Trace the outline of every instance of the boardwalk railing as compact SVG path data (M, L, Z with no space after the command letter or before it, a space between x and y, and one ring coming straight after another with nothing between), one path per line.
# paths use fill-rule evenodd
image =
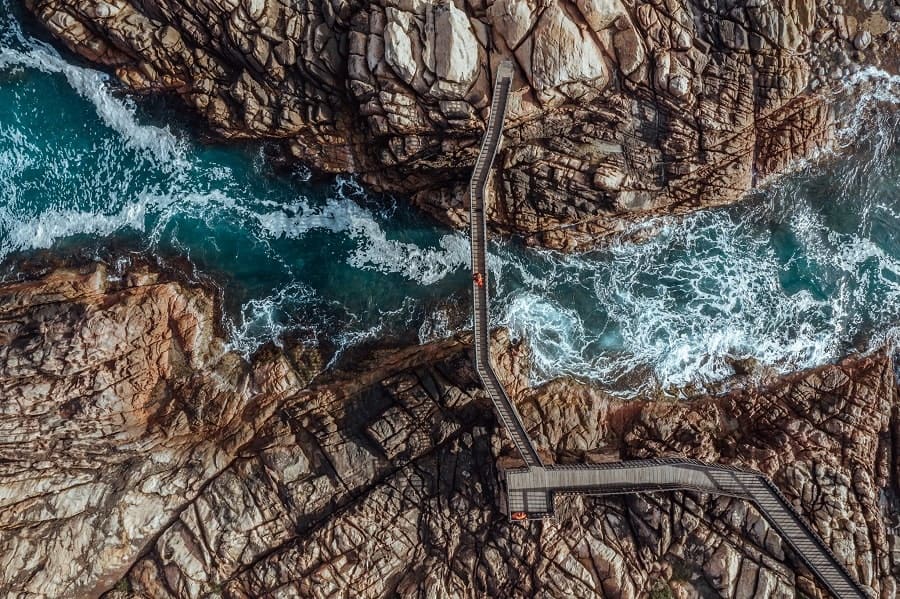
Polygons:
M538 517L553 514L554 495L567 494L611 495L641 492L678 491L695 491L735 497L752 502L798 556L837 598L866 598L866 594L856 583L846 568L767 477L755 471L711 464L688 459L671 458L652 460L638 460L598 465L552 466L541 468L507 470L506 475L507 501L510 511L521 511Z
M754 471L678 458L632 461L598 465L543 465L524 427L520 415L495 374L490 357L488 277L486 258L486 234L485 201L490 170L500 144L507 101L513 74L512 64L506 61L498 68L487 127L470 183L470 226L473 278L473 308L475 363L476 369L502 423L525 463L525 467L505 471L507 503L510 514L523 513L529 518L549 517L554 513L554 495L575 493L599 495L680 490L706 492L735 497L752 502L812 572L837 599L865 599L870 596L855 580L844 565L766 476Z
M486 256L486 222L484 210L486 189L491 167L499 147L509 90L512 82L513 69L511 63L505 62L498 68L486 131L470 182L470 233L472 265L474 273L480 273L483 278L480 285L473 277L472 287L473 293L474 343L476 369L500 419L525 463L529 467L543 465L525 430L518 412L500 383L490 362L489 339L489 307Z

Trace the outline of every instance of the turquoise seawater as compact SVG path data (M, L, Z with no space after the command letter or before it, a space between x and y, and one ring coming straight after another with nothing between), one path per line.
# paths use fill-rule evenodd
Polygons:
M231 345L245 354L289 331L316 331L342 349L373 339L433 339L468 327L468 243L465 235L430 221L406 207L403 200L368 194L350 177L314 178L302 167L276 173L262 144L230 145L203 141L174 102L129 98L109 76L54 48L9 0L0 0L0 257L13 272L20 253L46 248L65 253L128 251L189 260L195 270L217 282L224 298ZM645 225L655 232L646 242L615 240L604 250L574 256L523 248L513 240L492 243L493 320L527 340L534 354L534 382L565 374L596 381L626 392L719 380L732 372L726 359L753 357L782 371L811 366L890 337L900 318L900 211L896 100L900 81L868 71L851 82L868 90L842 129L842 158L825 158L766 185L741 205Z

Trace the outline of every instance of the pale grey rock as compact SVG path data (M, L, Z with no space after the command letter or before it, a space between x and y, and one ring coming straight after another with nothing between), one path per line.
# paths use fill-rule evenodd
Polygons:
M681 98L687 96L690 90L690 80L684 75L675 75L669 79L668 86L668 90L673 96Z
M473 82L478 71L479 45L467 16L450 1L434 6L434 33L433 46L435 73L442 80L467 86Z
M495 0L489 7L488 12L492 28L497 31L509 48L515 50L531 30L539 13L539 7L535 0Z
M645 60L645 53L644 46L637 32L631 24L627 23L625 28L615 33L613 38L615 51L619 67L624 75L629 75L635 73Z
M589 33L582 30L570 19L558 4L554 2L544 10L535 28L531 80L533 86L538 92L569 83L591 83L594 87L601 88L607 84L609 76L605 64L602 51Z
M416 73L417 62L413 54L412 43L408 30L411 26L411 18L408 13L388 9L388 15L389 19L384 31L384 58L401 79L407 83L412 83Z
M870 32L866 30L861 30L863 31L858 32L854 39L854 47L858 50L862 51L867 49L871 45L872 41L872 37Z
M624 7L620 0L576 0L576 5L589 25L594 31L598 32L604 29L613 23L617 18L626 14Z

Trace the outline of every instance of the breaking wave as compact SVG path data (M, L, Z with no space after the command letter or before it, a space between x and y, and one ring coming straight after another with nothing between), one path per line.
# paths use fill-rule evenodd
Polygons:
M217 149L198 146L182 131L147 123L141 107L117 94L114 83L106 74L68 62L54 48L25 34L9 9L0 18L0 100L12 107L13 118L0 124L0 261L15 252L46 248L71 238L110 239L136 236L143 252L172 252L188 257L200 270L213 272L224 283L226 300L233 298L230 314L231 346L245 354L298 328L325 334L341 349L396 329L413 328L426 317L418 301L429 295L416 290L436 286L460 272L467 262L468 242L464 236L427 226L411 240L404 230L391 227L391 203L373 202L352 178L339 178L332 183L311 184L308 169L297 169L290 182L272 174L260 148ZM444 288L434 291L435 297L444 296Z
M19 29L18 40L26 49L20 50L9 47L0 47L0 71L7 71L14 68L34 69L42 72L64 76L72 90L92 104L103 123L117 133L127 148L150 153L160 166L176 169L187 165L185 154L186 146L166 127L138 124L135 118L135 108L132 102L114 97L108 85L108 76L98 71L73 65L61 57L55 49L43 43L23 36ZM52 115L48 114L48 119L52 119Z
M354 179L339 177L336 182L336 195L322 205L312 206L302 201L256 217L266 234L278 237L300 238L313 229L326 230L333 233L343 233L358 244L348 258L347 263L355 268L371 270L387 274L397 272L407 279L422 285L430 285L443 279L457 270L468 267L470 246L466 237L458 233L445 234L440 237L436 248L426 248L416 244L390 239L384 229L371 212L353 201L353 196L364 198L365 192Z
M0 105L12 106L14 117L0 124L0 261L14 252L49 247L77 235L107 241L123 235L136 236L143 251L187 256L198 270L212 274L224 287L231 347L245 354L292 331L307 330L331 339L340 354L348 347L388 335L409 333L426 342L470 327L467 236L431 224L387 198L370 198L351 177L315 184L304 169L289 177L273 175L259 148L213 148L200 146L176 128L146 124L162 120L129 100L120 98L107 74L69 63L52 48L24 34L13 17L0 17ZM658 222L659 235L643 243L619 241L600 251L577 255L525 249L514 243L493 243L489 254L494 324L505 324L532 349L534 384L562 375L595 380L626 393L669 389L680 385L716 381L732 373L731 361L750 358L784 371L831 360L849 348L900 336L891 326L900 321L900 209L896 135L898 79L867 69L856 74L849 84L869 88L838 133L838 143L851 158L800 163L792 177L769 180L759 194L739 206Z
M548 252L530 252L527 257L502 249L505 259L494 261L508 279L520 279L513 287L500 282L504 321L516 336L527 340L534 356L534 384L563 375L599 380L625 392L671 390L683 385L718 381L734 373L733 360L751 359L783 371L813 366L834 359L851 348L863 349L900 335L893 327L900 319L900 199L898 195L897 104L900 79L869 68L858 73L848 84L866 89L836 134L837 145L850 159L825 156L798 165L792 176L773 179L745 203L730 208L698 213L679 220L658 220L659 235L643 243L618 242L603 251L568 257ZM535 255L542 266L534 268Z

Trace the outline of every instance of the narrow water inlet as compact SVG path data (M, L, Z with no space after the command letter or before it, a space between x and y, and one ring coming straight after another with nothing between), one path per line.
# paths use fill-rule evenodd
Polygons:
M183 256L223 285L233 346L246 353L290 330L311 328L343 348L392 334L430 338L469 328L467 312L452 309L466 298L469 244L464 234L425 221L401 200L374 196L347 178L311 182L302 170L291 176L273 173L259 146L203 146L186 129L166 124L162 109L127 99L109 76L79 65L25 31L14 11L0 15L0 258L43 247L71 253L118 242L149 253ZM853 348L865 348L888 336L900 317L900 165L896 137L896 82L875 73L871 90L845 136L856 137L842 158L825 160L767 185L741 205L654 224L659 233L641 244L623 237L601 251L575 255L525 249L513 240L490 245L493 322L528 340L534 360L533 383L566 374L607 384L623 395L719 380L733 373L730 359L752 359L784 372L828 361Z

